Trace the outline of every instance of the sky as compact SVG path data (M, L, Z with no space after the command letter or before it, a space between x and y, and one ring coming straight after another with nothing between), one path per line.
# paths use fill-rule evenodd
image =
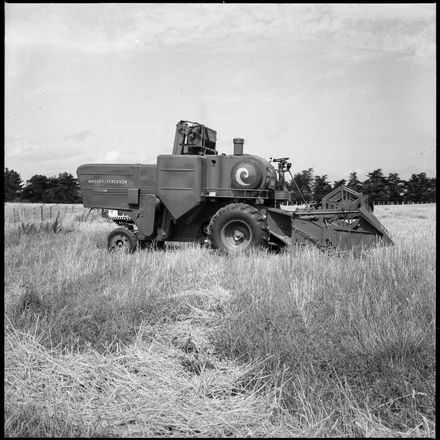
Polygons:
M385 174L397 172L405 180L413 173L425 172L431 177L436 176L436 4L224 4L111 3L67 4L9 4L5 3L5 166L18 172L24 181L36 174L54 176L66 171L75 175L78 166L88 163L155 163L158 154L171 154L176 123L182 120L197 121L217 131L217 150L232 155L234 137L245 138L244 152L264 157L290 157L293 173L313 167L315 175L327 175L330 181L346 178L354 170L362 181L370 171L381 168Z

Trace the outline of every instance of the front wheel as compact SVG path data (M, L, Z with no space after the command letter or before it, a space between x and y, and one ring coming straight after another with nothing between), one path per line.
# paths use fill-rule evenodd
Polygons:
M133 253L136 249L137 245L137 239L133 232L132 232L126 228L121 227L114 230L109 234L107 242L107 247L110 252L121 251L129 253Z
M267 247L268 243L268 230L266 222L262 214L255 208L249 205L242 203L234 203L221 208L211 219L208 229L208 235L213 247L222 251L232 254L240 253L252 247Z

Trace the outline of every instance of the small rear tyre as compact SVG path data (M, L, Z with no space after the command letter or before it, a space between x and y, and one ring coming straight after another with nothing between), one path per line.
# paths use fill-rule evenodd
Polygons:
M218 210L216 214L211 219L208 230L208 236L213 247L229 254L237 254L247 250L253 247L267 247L269 234L266 222L262 214L255 207L242 203L234 203L226 206Z
M137 246L137 239L133 232L132 232L126 228L122 227L114 230L109 234L107 242L107 247L110 252L120 251L128 253L132 253L136 250Z

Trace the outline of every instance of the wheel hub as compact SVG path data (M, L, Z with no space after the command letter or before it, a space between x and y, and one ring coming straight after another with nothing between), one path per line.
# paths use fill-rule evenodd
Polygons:
M241 241L242 241L244 237L244 233L240 230L235 230L233 236L235 243L237 244Z
M228 223L223 227L221 232L222 240L225 246L232 250L236 251L240 251L245 249L251 244L252 240L252 232L248 225L244 222L240 220L233 220Z
M125 237L121 235L116 237L115 237L112 242L112 248L115 249L121 249L128 248L128 239Z

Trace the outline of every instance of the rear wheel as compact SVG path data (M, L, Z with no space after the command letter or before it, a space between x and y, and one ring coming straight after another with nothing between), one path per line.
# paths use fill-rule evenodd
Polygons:
M121 227L114 230L109 234L107 242L107 247L110 252L121 251L129 253L133 253L136 249L137 245L137 239L134 233L126 228Z
M244 251L252 247L267 247L268 243L268 230L267 225L263 216L257 209L249 205L242 203L238 203L228 205L220 209L211 219L208 229L208 235L213 247L231 254L236 254Z

